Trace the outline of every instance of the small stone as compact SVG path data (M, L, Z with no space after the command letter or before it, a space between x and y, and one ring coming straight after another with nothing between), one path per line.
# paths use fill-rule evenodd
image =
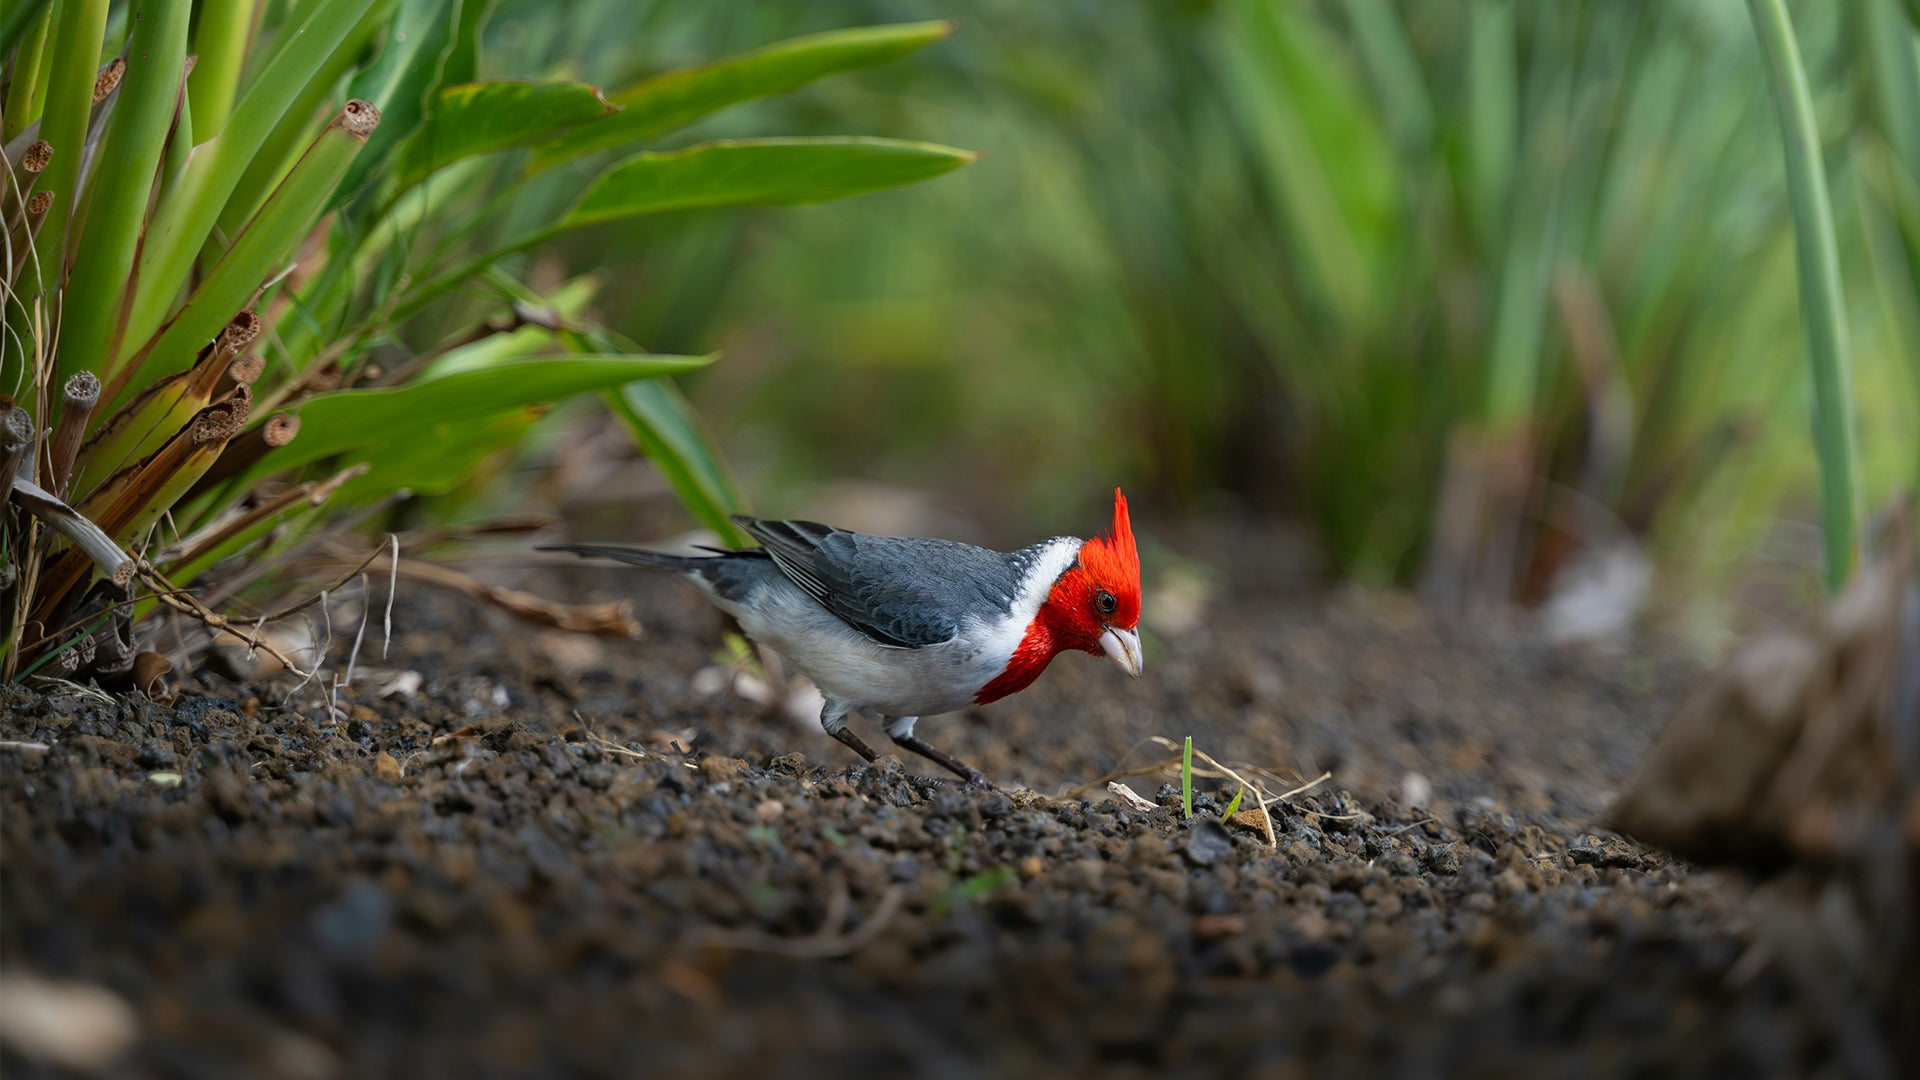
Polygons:
M1019 871L1023 878L1030 879L1038 877L1044 870L1043 860L1038 856L1028 856L1019 863Z
M373 758L373 770L375 775L381 779L394 782L402 777L402 770L398 761L390 753L382 752Z
M1231 818L1227 819L1229 824L1265 836L1267 829L1267 816L1265 811L1256 807L1236 812Z
M776 800L769 799L761 802L755 807L755 815L762 822L771 823L781 818L784 812L784 807L782 803Z
M1209 818L1201 821L1190 829L1183 850L1186 857L1193 865L1201 867L1210 866L1232 852L1233 843L1232 838L1217 820Z
M722 757L704 758L699 764L699 770L709 783L716 784L731 782L746 768L746 762L738 758Z

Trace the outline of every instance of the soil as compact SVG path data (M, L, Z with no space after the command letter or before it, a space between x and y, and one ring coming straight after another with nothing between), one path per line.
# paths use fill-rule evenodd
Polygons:
M723 624L686 589L643 574L567 568L539 587L575 599L633 596L646 640L606 642L537 631L469 601L431 593L403 594L389 669L419 672L419 686L383 697L366 659L333 720L316 690L195 680L171 705L46 687L0 689L0 741L0 769L0 954L6 971L105 987L131 1006L137 1037L108 1076L746 1075L1709 1076L1836 1075L1885 1067L1846 978L1817 978L1780 960L1767 928L1795 924L1796 900L1610 836L1596 823L1695 674L1670 661L1568 655L1516 631L1443 629L1410 600L1239 578L1176 633L1149 634L1147 677L1130 682L1095 657L1064 656L1034 689L984 710L923 722L918 733L993 776L1002 791L966 790L917 759L867 766L809 726L710 685ZM1220 817L1233 785L1206 780L1188 820L1166 772L1127 781L1159 806L1146 812L1085 784L1165 756L1148 738L1189 736L1211 756L1332 779L1274 809L1278 843ZM17 1040L0 1046L8 1078L58 1074Z

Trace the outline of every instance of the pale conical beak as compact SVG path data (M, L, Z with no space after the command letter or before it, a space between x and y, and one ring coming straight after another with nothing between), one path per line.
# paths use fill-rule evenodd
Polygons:
M1137 677L1141 675L1143 666L1141 641L1136 630L1106 627L1098 639L1098 643L1109 658L1130 676Z

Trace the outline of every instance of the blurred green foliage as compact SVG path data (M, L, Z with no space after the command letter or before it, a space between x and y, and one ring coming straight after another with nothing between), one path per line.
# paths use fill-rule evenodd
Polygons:
M1652 545L1670 574L1701 591L1816 512L1810 393L1780 132L1748 10L1719 0L1227 0L1126 4L1087 0L830 0L809 5L586 2L563 24L530 1L503 4L491 33L565 57L580 77L604 81L821 27L942 16L961 24L955 39L920 59L718 118L693 130L704 137L769 126L825 134L854 114L883 131L931 131L984 152L980 164L944 185L774 216L679 215L576 236L577 253L620 268L601 300L617 328L654 349L727 355L689 386L736 462L768 490L848 474L1000 498L1019 514L1090 500L1113 478L1190 506L1225 498L1306 517L1341 572L1368 582L1415 581L1427 564L1450 457L1464 436L1516 449L1525 467L1510 582L1524 598L1600 518ZM1920 415L1920 118L1914 30L1899 0L1790 4L1810 79L1833 205L1859 414L1859 488L1868 507L1916 477Z

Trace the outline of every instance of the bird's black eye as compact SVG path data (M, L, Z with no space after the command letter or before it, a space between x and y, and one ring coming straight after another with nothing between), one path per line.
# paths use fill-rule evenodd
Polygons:
M1096 609L1102 615L1110 615L1116 610L1117 601L1113 594L1101 589L1096 596Z

